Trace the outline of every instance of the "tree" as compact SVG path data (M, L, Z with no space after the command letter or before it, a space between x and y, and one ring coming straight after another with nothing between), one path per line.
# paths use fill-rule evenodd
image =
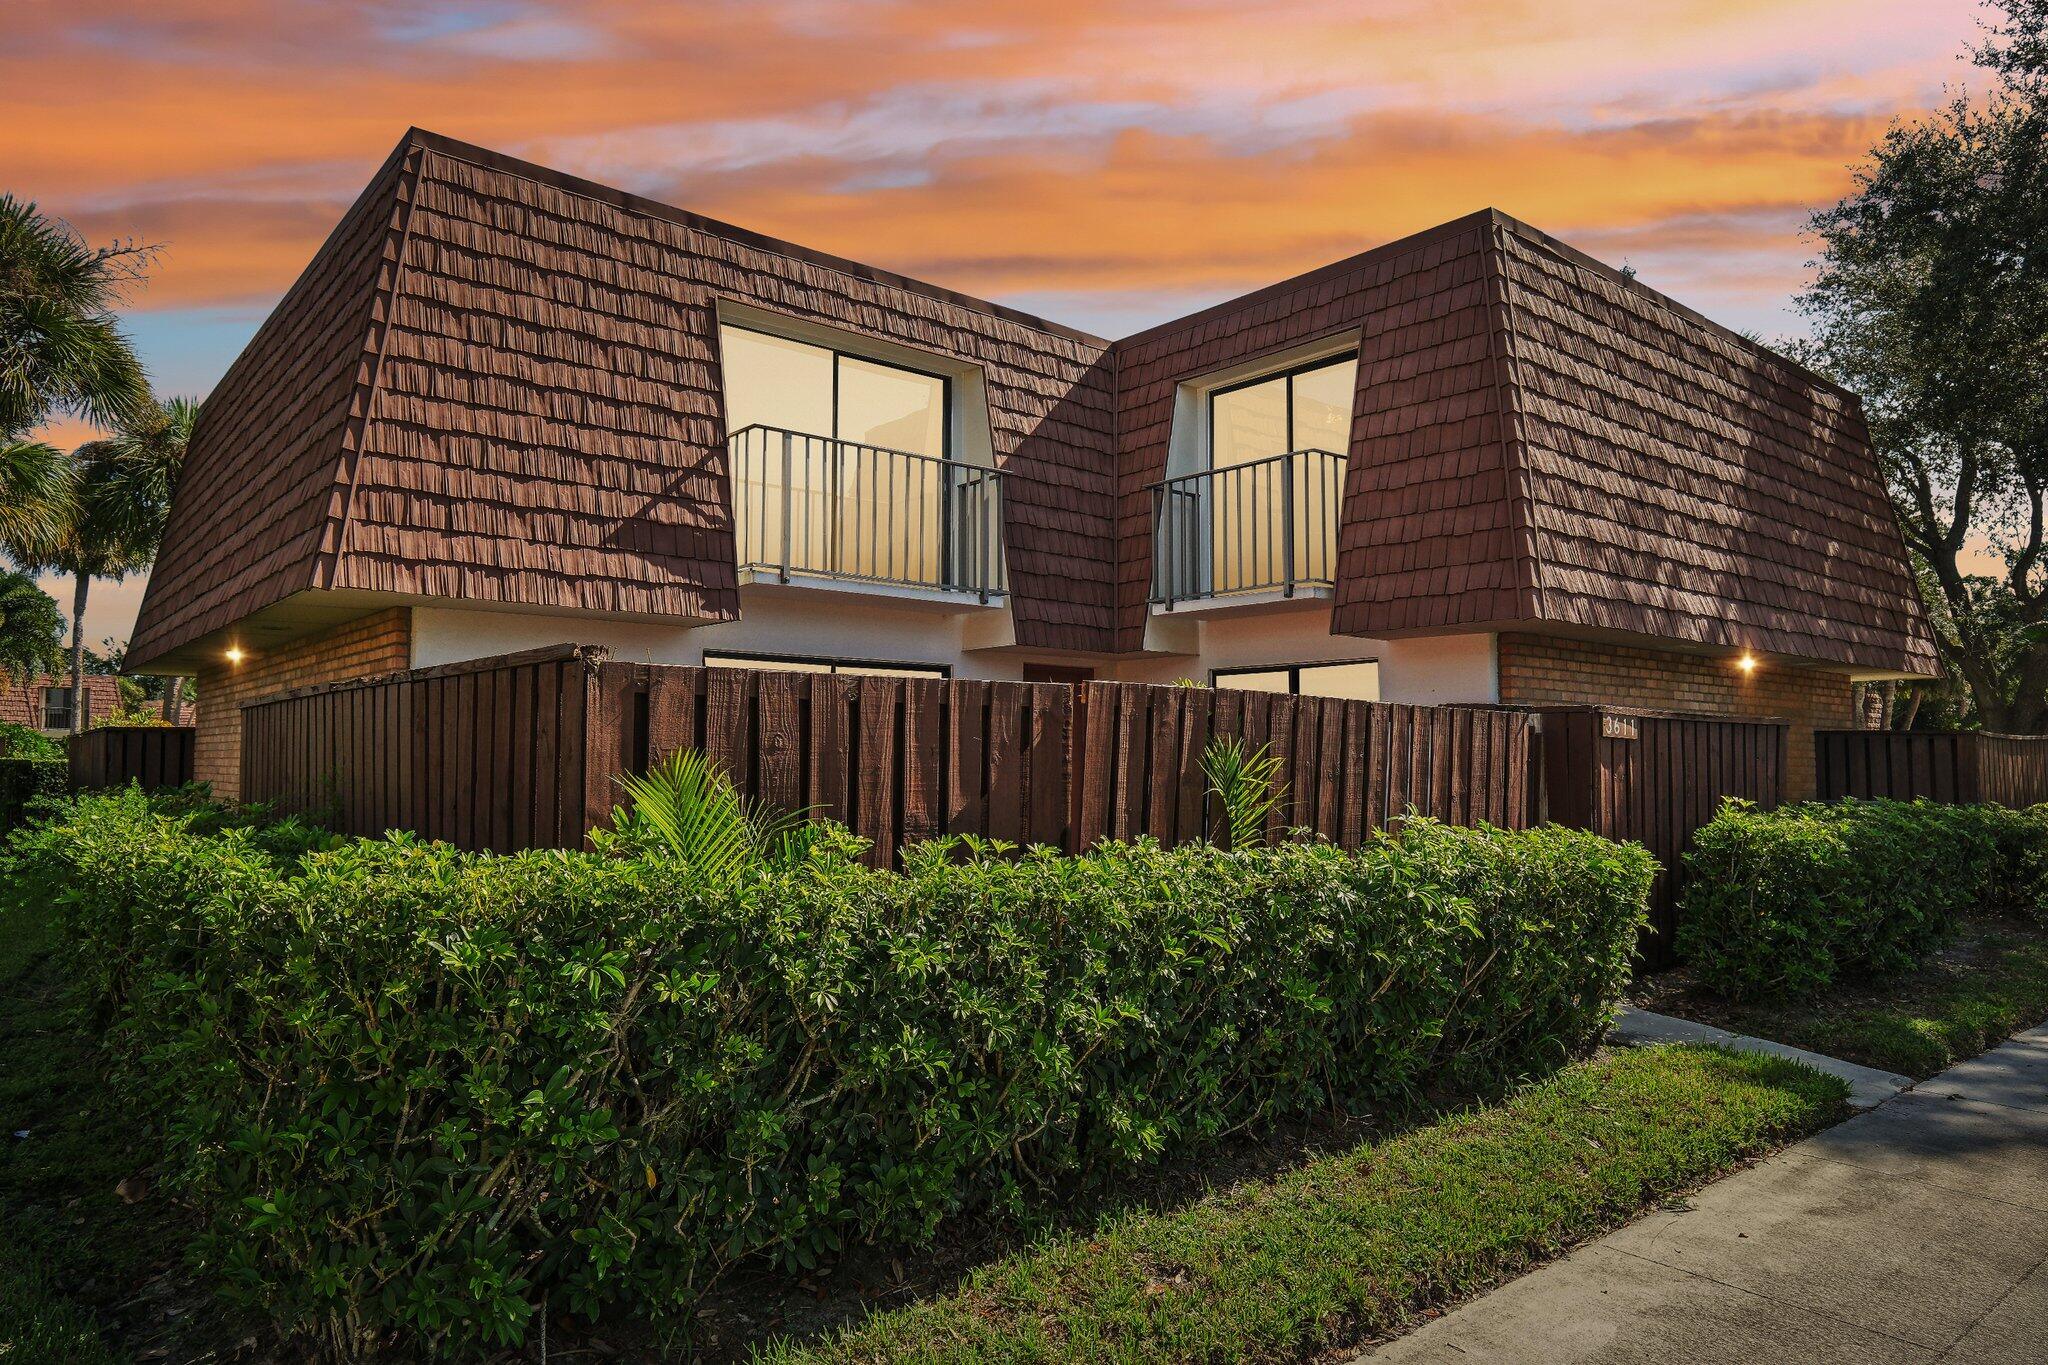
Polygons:
M113 306L140 277L155 249L131 242L94 247L66 223L42 213L34 203L0 193L0 540L46 548L68 516L69 485L61 452L30 434L56 414L72 415L109 428L136 418L151 402L143 368L114 316Z
M1894 125L1856 176L1855 193L1811 220L1823 254L1801 303L1814 328L1802 357L1863 395L1873 436L1907 544L1929 586L1930 614L1944 663L1967 684L1978 721L1987 728L2028 733L2048 728L2048 100L2025 52L2037 51L2048 0L2006 0L2007 21L1975 55L1997 78L1988 97L1957 96L1926 120ZM1987 546L2003 569L1994 575L1976 571L1971 560Z
M85 671L84 622L93 578L119 579L150 565L161 543L175 482L197 418L197 402L176 397L163 404L152 403L120 423L114 435L82 445L69 459L70 515L51 540L7 543L8 552L31 568L68 574L74 579L70 673L74 696L80 695ZM83 708L73 708L73 730L80 728Z
M56 602L24 573L0 569L0 686L21 685L34 677L53 672L58 662L64 623Z

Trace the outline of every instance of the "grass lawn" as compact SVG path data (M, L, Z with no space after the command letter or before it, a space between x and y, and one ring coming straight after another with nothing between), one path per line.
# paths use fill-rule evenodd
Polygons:
M1698 988L1682 969L1663 973L1642 986L1634 1000L1643 1007L1922 1079L1987 1050L2015 1032L2048 1020L2048 928L2011 919L1988 918L1967 922L1955 942L1926 967L1902 977L1851 987L1802 1004L1733 1003Z
M1059 1233L983 1264L952 1289L877 1314L829 1340L753 1343L772 1360L1290 1360L1367 1341L1625 1220L1639 1210L1834 1119L1841 1107L1839 1083L1774 1059L1686 1049L1623 1052L1572 1067L1498 1104L1221 1186L1209 1195L1114 1214L1088 1230ZM91 1015L54 955L50 928L34 916L0 920L0 1363L99 1364L130 1359L246 1360L264 1334L233 1316L182 1268L190 1224L149 1186L152 1137L96 1078ZM647 1335L618 1323L638 1343L625 1353L641 1359ZM612 1354L587 1336L579 1355Z
M1629 1051L1572 1067L1500 1104L1306 1164L1277 1178L1241 1183L1173 1212L1130 1212L1091 1234L1062 1236L982 1268L953 1293L875 1316L826 1342L771 1345L763 1355L776 1362L1299 1360L1396 1332L1428 1311L1525 1269L1731 1167L1836 1117L1844 1094L1840 1082L1774 1059L1696 1049Z

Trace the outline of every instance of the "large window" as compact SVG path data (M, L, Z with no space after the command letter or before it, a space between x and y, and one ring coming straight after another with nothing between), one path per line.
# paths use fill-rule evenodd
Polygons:
M806 656L750 655L706 650L704 657L704 666L867 676L939 679L949 678L951 672L946 666Z
M1224 690L1239 690L1372 701L1380 699L1378 666L1375 660L1352 661L1216 670L1213 675L1214 687Z
M1342 455L1348 451L1357 371L1357 356L1351 355L1316 362L1284 373L1212 391L1210 398L1210 467L1220 469L1297 451L1320 450Z
M1330 582L1334 577L1335 527L1349 442L1357 369L1357 356L1342 356L1211 392L1209 399L1209 510L1212 591L1306 582Z
M947 456L948 386L945 377L847 354L834 349L733 326L723 326L720 333L728 429L735 432L753 424L937 458Z
M728 324L720 329L723 380L743 563L837 576L950 587L993 563L994 477L950 464L950 383L944 376Z

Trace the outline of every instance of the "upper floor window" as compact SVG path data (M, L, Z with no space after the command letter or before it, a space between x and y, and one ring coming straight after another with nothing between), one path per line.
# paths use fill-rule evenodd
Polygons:
M43 728L47 730L68 730L72 724L72 690L68 687L51 686L45 689L43 695Z
M1349 355L1313 362L1278 374L1210 391L1210 467L1220 469L1298 451L1320 450L1342 455L1348 452L1357 374L1357 356Z
M941 376L845 353L831 348L725 324L719 331L729 432L756 425L936 458L949 455L949 380Z
M999 471L954 458L951 380L948 376L728 323L719 332L739 568L747 581L860 583L944 594L973 594L984 602L1004 588Z

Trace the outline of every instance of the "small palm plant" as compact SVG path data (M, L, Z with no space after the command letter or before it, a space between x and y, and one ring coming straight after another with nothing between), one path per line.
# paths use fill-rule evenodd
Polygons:
M701 751L680 748L643 775L621 775L617 780L631 801L631 809L615 808L612 821L619 836L654 845L719 888L730 886L749 870L790 865L805 858L820 829L801 812L783 812L742 795L727 773Z
M1232 850L1264 847L1266 839L1266 828L1274 812L1282 806L1277 780L1282 761L1264 745L1252 750L1239 737L1216 737L1205 747L1201 765L1220 808L1221 824Z

